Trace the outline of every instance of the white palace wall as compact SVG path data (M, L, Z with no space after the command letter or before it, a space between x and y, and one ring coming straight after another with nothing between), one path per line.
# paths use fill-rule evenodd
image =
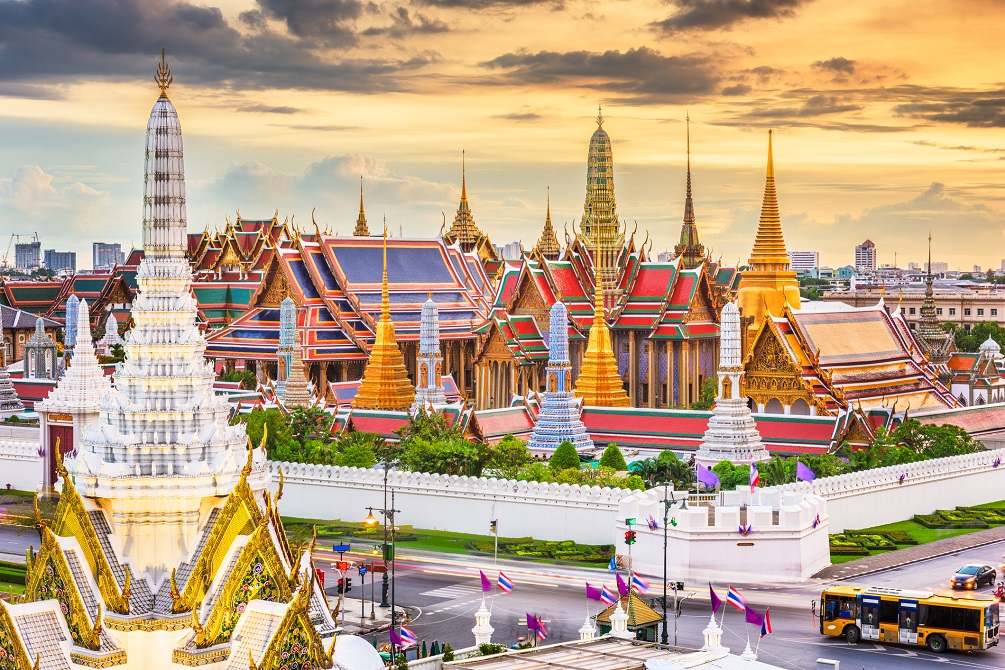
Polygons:
M876 469L772 487L765 487L761 492L796 492L819 496L827 501L830 533L839 533L847 529L857 529L909 519L916 514L928 514L938 509L951 509L957 506L977 505L1005 499L1005 449L995 449L976 453ZM1002 459L998 468L992 467L996 459Z
M39 427L35 425L22 426L9 424L0 424L0 491L4 490L9 483L11 488L24 491L37 491L42 484L43 468L42 458L38 455L39 443Z
M581 543L610 544L619 502L633 491L624 489L393 471L388 474L388 485L394 489L398 524L417 528L489 535L491 518L499 519L499 534L504 537L531 537L547 540L574 540ZM273 462L273 487L278 486L277 468L281 467L285 476L284 494L279 508L283 516L350 521L360 521L366 516L368 507L384 507L384 473L379 470Z

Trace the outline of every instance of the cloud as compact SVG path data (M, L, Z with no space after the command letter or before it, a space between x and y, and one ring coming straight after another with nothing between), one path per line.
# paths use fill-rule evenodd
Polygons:
M268 88L359 91L365 92L406 90L405 76L439 59L435 54L426 53L400 58L371 56L360 58L347 57L330 48L354 43L353 22L362 10L359 0L315 0L307 3L290 0L259 0L258 7L240 14L241 25L255 29L248 35L231 25L218 7L196 5L185 0L0 0L0 82L26 82L39 87L89 76L109 80L148 79L154 66L156 47L166 47L176 79L191 84L247 90ZM282 22L286 31L270 30L270 22Z
M796 9L813 1L811 0L666 0L668 4L673 4L678 8L677 12L663 20L649 24L656 30L667 35L689 30L706 30L729 29L742 22L754 19L779 19L793 16Z
M813 69L825 70L833 72L837 74L850 75L855 72L856 65L856 61L841 57L834 57L827 60L816 61L812 65Z
M237 108L237 112L250 112L276 114L297 114L305 111L299 108L288 106L272 106L261 104L244 105Z
M492 118L515 121L534 121L543 118L541 114L531 112L523 113L513 113L496 115Z
M948 123L962 124L970 127L997 128L1005 127L1005 89L980 91L959 89L945 89L917 87L899 87L898 91L920 100L898 104L894 109L895 113L905 116Z
M604 91L621 96L620 100L643 104L653 104L671 101L683 101L716 91L719 78L709 57L697 55L667 56L646 46L622 52L617 50L602 52L576 51L563 53L550 51L508 53L481 64L483 67L506 72L501 83L540 84L549 85L562 84Z
M415 12L415 21L411 17L407 8L398 6L391 14L392 23L388 26L378 27L371 27L363 31L362 35L371 36L385 35L396 39L400 39L415 34L432 34L448 32L451 28L444 22L434 18L430 18L420 13Z
M784 119L796 117L813 117L839 113L844 113L858 110L862 107L835 96L829 96L821 94L810 96L800 107L757 109L748 112L744 115L751 118L761 118Z
M721 89L721 93L726 96L742 96L748 94L753 90L752 87L746 84L738 84Z
M8 82L4 83L0 83L0 96L5 97L41 100L61 100L65 98L63 92L57 87L15 82Z
M79 181L58 178L46 172L39 165L20 165L10 178L0 178L0 219L12 224L16 221L20 232L41 230L46 234L43 242L44 248L62 248L75 243L80 236L90 239L93 235L107 231L109 221L113 219L108 210L109 194L95 189Z
M945 150L963 151L967 151L983 153L1005 153L1005 148L997 148L972 145L950 145L924 140L917 140L912 143L917 145Z
M564 8L565 4L564 0L416 0L421 4L445 8L460 8L470 10L482 10L515 9L527 7L549 5L553 6L556 10Z

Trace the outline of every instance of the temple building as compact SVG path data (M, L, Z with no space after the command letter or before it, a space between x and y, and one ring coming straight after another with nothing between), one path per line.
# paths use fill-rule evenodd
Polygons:
M920 317L914 330L915 337L922 348L929 361L933 365L944 382L949 380L951 374L949 368L950 359L956 351L955 341L953 335L943 330L940 326L937 309L934 297L931 255L931 233L928 237L928 259L924 298L920 308Z
M120 335L117 319L113 313L109 313L104 325L104 333L100 339L95 343L96 352L100 355L108 356L112 354L113 348L118 345L122 345L124 341Z
M532 256L538 256L548 261L554 261L559 259L562 250L560 246L551 220L550 201L550 186L548 192L547 206L545 223L539 239L531 253Z
M557 301L565 304L570 318L569 354L573 380L580 375L589 334L596 320L595 294L604 294L604 317L620 377L632 407L687 407L699 398L702 383L715 377L719 335L718 312L741 278L736 270L712 261L698 237L688 160L684 216L678 255L668 262L656 262L649 257L646 240L637 248L634 233L626 239L613 232L618 225L614 205L613 165L610 139L600 119L590 142L586 190L587 210L593 209L575 238L568 240L565 249L544 242L553 235L549 213L540 243L520 260L503 264L489 318L475 330L483 337L474 361L479 382L474 397L478 409L508 407L513 397L544 391L549 310ZM597 291L597 269L602 277L614 278L611 290ZM615 246L597 257L595 238Z
M178 116L166 93L172 79L163 57L157 75L161 91L147 126L143 237L144 257L137 270L138 290L130 313L134 324L112 390L101 397L99 419L85 425L75 452L56 465L63 486L53 522L47 523L35 509L41 547L28 550L25 592L11 604L0 604L0 642L9 668L121 667L130 670L179 666L217 668L334 667L334 624L308 552L296 553L288 544L276 503L282 496L282 479L274 501L267 490L271 476L263 449L249 444L243 426L230 426L227 401L213 393L213 370L204 360L205 341L197 326L197 305L191 294L191 270L186 257L185 187L181 129ZM93 370L83 327L78 333L78 351L71 369ZM82 384L95 384L88 373Z
M547 389L544 394L527 447L535 454L546 454L554 450L564 441L569 441L580 451L592 451L594 445L579 417L579 402L572 391L571 366L568 347L569 329L567 310L562 302L556 302L550 310L549 353L546 381Z
M17 394L15 390L8 370L6 353L4 349L0 348L0 420L5 419L10 416L24 411L24 406Z
M454 219L450 227L442 236L444 242L448 245L458 244L465 253L474 254L484 263L497 263L499 259L494 246L486 234L481 231L476 224L468 200L466 185L466 161L462 152L462 186L460 202Z
M761 214L748 269L743 272L737 292L737 300L741 315L746 325L744 341L744 351L749 351L751 338L770 314L779 315L786 304L795 309L800 308L800 294L795 272L791 270L781 226L775 182L772 148L772 134L769 130L767 168Z
M363 193L363 179L361 175L360 182L360 205L359 212L353 233L354 236L363 237L368 237L370 234L364 210Z

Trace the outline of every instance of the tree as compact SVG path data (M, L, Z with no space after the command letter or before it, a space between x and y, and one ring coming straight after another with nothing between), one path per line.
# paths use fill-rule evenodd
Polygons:
M579 456L572 442L567 440L560 443L549 460L549 468L553 471L558 471L568 469L574 469L578 470L580 467L580 461Z
M795 460L774 456L768 461L758 465L758 471L761 479L765 486L773 486L791 482L795 480L795 471L796 467Z
M720 482L720 488L723 490L732 490L740 486L749 485L750 471L750 465L735 465L730 462L723 460L711 468L719 476Z
M506 435L497 444L490 446L490 454L486 466L500 475L509 478L515 477L519 470L531 460L531 455L526 441L516 438L512 435Z
M893 432L892 437L897 443L902 444L923 457L921 460L932 458L940 458L971 453L984 450L984 445L970 436L964 429L950 424L938 425L927 424L923 425L915 419L907 419Z
M717 377L711 377L704 380L701 386L699 395L699 399L691 404L691 409L705 411L710 410L714 404L717 391Z
M1005 328L1003 328L995 322L982 322L974 326L971 330L971 335L974 339L977 346L978 347L990 338L997 342L1001 347L1005 348Z
M359 432L354 431L344 435L337 441L336 446L340 454L339 464L346 467L371 468L378 462L377 454L385 451L386 446L383 438L373 433Z
M629 468L620 449L616 444L611 443L607 446L600 459L599 466L611 468L616 471L624 471Z
M245 423L248 436L253 446L258 447L262 438L264 426L268 425L268 433L266 443L266 451L271 460L287 460L292 453L291 448L294 443L290 427L285 418L277 408L263 410L257 409L248 414L240 414L235 418L234 423Z
M323 437L327 435L332 418L325 410L318 407L295 407L290 415L290 425L293 438L301 443L311 438Z

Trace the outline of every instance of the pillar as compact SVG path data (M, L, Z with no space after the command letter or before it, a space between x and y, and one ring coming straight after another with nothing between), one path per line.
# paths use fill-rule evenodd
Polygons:
M658 360L655 354L656 342L651 339L648 342L648 381L647 379L648 405L649 408L655 408L657 404L658 387L657 383L658 377L658 369L657 371Z
M631 404L634 408L638 406L637 385L637 362L636 335L635 331L628 331L629 344L628 359L628 393ZM620 345L614 353L617 360L620 358Z

